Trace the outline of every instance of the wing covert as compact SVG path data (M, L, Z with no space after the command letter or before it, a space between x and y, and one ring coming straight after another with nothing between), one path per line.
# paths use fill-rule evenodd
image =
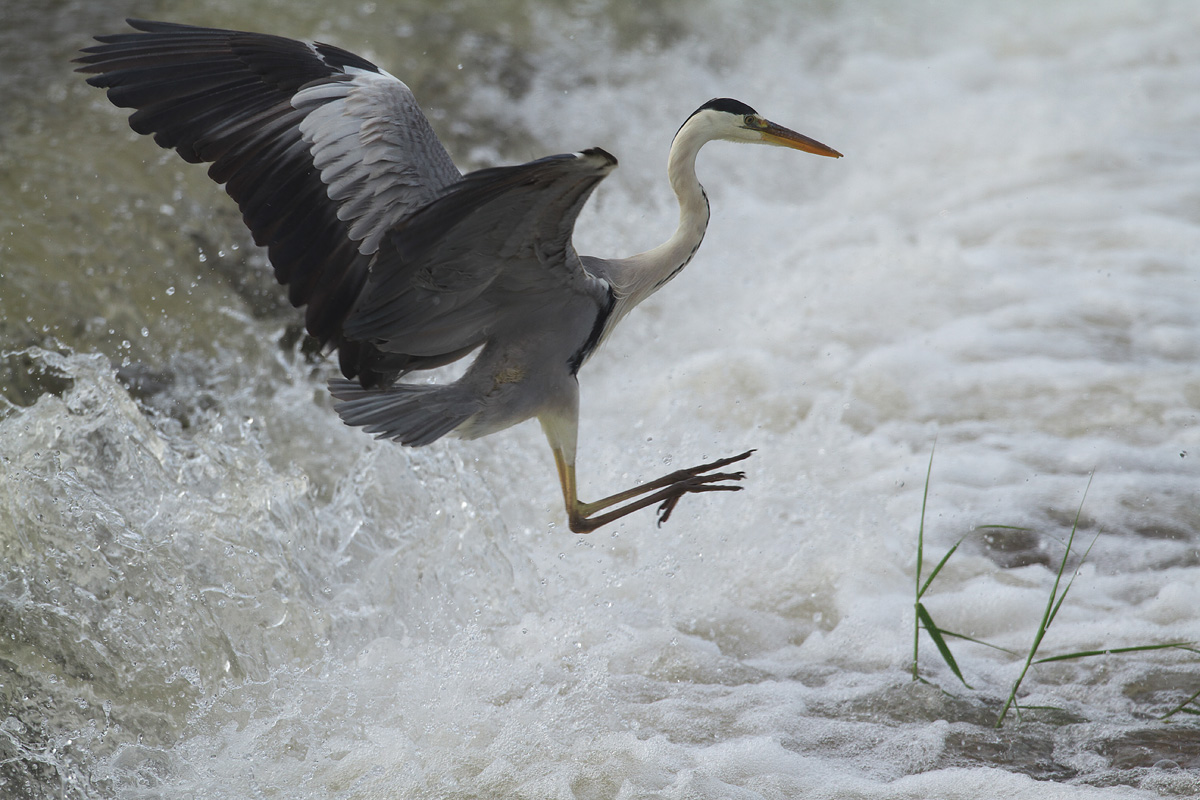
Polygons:
M354 71L349 79L320 82L301 89L292 99L292 105L306 114L298 129L312 150L313 162L327 188L328 196L338 205L337 218L350 224L349 234L363 254L375 253L385 233L402 219L437 197L448 186L462 177L432 129L407 85L385 72Z
M361 299L344 325L348 336L372 342L382 350L427 355L477 345L509 320L525 315L545 304L587 295L600 307L607 303L608 285L585 271L571 241L577 215L596 186L616 165L616 159L597 147L580 153L552 156L521 165L486 169L468 174L437 199L401 222L383 238Z

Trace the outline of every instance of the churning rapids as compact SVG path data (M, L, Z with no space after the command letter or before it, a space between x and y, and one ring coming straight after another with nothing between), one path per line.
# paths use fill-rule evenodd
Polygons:
M1200 640L1200 4L1188 3L593 3L570 13L557 2L71 1L6 8L0 44L0 508L0 796L18 798L1111 798L1199 795L1198 652L1173 647L1034 664L1001 728L994 725L1037 631L1078 511L1070 589L1037 656ZM772 149L709 145L697 166L713 205L713 223L694 263L632 316L582 372L581 490L589 498L678 466L754 448L744 493L685 498L663 529L645 512L582 538L566 531L552 460L534 422L483 440L405 450L340 425L324 387L335 366L305 350L296 323L228 199L203 174L140 136L69 64L92 34L121 31L128 15L275 32L355 49L410 83L461 167L475 168L601 145L622 162L580 219L580 252L624 256L661 242L676 222L663 164L672 134L689 111L712 96L731 95L847 154L837 163ZM937 625L998 647L947 638L968 689L922 632L917 682L912 677L917 540L930 455L923 577L962 539L921 600Z

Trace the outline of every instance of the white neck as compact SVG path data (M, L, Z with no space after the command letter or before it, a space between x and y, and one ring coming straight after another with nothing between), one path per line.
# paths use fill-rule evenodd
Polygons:
M610 262L607 276L617 297L617 304L610 320L609 329L635 306L653 294L688 264L703 240L710 216L708 200L695 172L696 157L701 147L715 137L711 127L698 117L693 117L680 130L673 141L668 160L668 178L679 203L680 210L678 227L667 241L651 250L623 259Z

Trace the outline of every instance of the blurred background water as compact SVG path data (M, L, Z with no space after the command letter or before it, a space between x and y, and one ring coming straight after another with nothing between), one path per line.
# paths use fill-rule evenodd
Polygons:
M1195 715L1162 716L1200 689L1200 655L1174 649L1038 665L1022 685L1023 715L992 727L1022 658L952 639L967 690L923 639L920 684L911 681L914 570L926 466L937 438L925 525L926 569L965 536L924 600L941 626L1021 652L1030 645L1080 503L1078 546L1096 540L1042 648L1048 654L1200 639L1200 160L1200 8L1189 2L940 3L558 2L65 1L40 3L0 2L0 757L0 795L17 798L188 797L857 798L1164 797L1200 794L1200 738ZM480 442L445 441L414 452L341 426L323 388L334 366L311 353L232 204L198 169L129 132L124 116L71 71L70 58L97 33L121 31L126 15L257 30L331 42L367 56L409 83L463 169L601 145L622 160L579 221L580 251L625 256L665 239L677 214L663 173L669 139L686 115L711 96L733 96L847 154L837 162L782 151L712 144L699 161L715 214L704 249L684 274L632 316L584 371L580 479L589 498L681 465L757 447L742 494L686 498L662 530L647 512L583 538L566 531L549 451L532 422Z

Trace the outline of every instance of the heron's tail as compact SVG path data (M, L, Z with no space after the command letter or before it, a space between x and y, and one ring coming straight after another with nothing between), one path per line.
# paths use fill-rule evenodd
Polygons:
M363 389L355 380L335 379L329 383L331 393L340 401L334 408L347 425L363 427L366 432L411 446L426 445L451 432L469 419L479 410L476 402L454 386L395 384L385 389Z

